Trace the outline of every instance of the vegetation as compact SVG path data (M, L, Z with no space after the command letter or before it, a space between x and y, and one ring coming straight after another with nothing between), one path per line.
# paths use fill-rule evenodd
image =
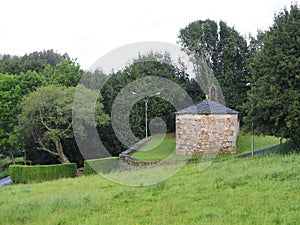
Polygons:
M103 174L112 172L115 169L119 169L119 164L118 157L106 157L108 158L104 158L92 160L85 160L84 163L84 175L89 175L99 173Z
M13 164L17 164L22 165L24 164L24 158L22 157L17 157L13 159L12 159L8 157L7 157L3 159L0 159L0 179L4 178L8 176L9 176L9 172L8 167Z
M74 177L77 175L77 171L76 164L74 163L70 163L68 164L44 165L27 166L25 165L10 165L9 168L9 173L13 182L18 183L32 183L46 181L56 179L66 178L70 177Z
M174 135L168 134L160 144L161 138L159 134L151 138L152 139L148 142L136 152L132 154L132 157L136 158L143 161L162 160L166 159L170 155L173 153L176 147L176 140ZM218 154L216 158L229 158L237 156L242 154L251 153L251 135L247 134L238 136L237 145L237 149L236 153L232 154ZM255 150L259 150L276 145L280 143L280 139L275 137L269 136L255 136ZM193 158L197 158L202 157L202 155L194 155Z
M71 163L65 153L62 144L62 139L66 138L70 138L73 136L72 131L72 106L75 90L75 88L69 88L50 86L41 88L25 97L20 106L21 111L18 117L19 123L15 130L17 134L14 138L17 140L12 140L13 144L21 143L23 148L29 143L37 145L39 150L45 151L53 155L55 155L60 158L61 163Z
M249 127L252 121L255 125L256 132L289 139L294 142L296 146L300 146L300 118L299 114L300 90L300 53L299 49L300 41L300 8L296 5L292 5L290 10L285 9L275 17L273 26L264 35L264 39L263 44L252 63L252 69L251 90L248 94L250 101L246 104L247 112L247 119Z
M246 100L247 87L246 86L248 74L248 50L247 41L233 28L228 26L225 22L221 21L218 23L209 19L204 21L200 20L191 23L179 32L179 38L181 46L189 53L193 53L208 64L209 68L211 68L221 87L225 100L227 106L240 111L243 104ZM196 78L201 82L204 78L201 76Z
M213 73L220 85L225 98L226 106L239 110L242 127L246 124L248 128L254 122L256 134L269 135L292 140L296 146L300 146L299 109L300 96L299 65L299 35L300 11L298 5L292 5L290 9L285 9L274 17L274 24L268 31L259 31L256 37L250 37L249 42L234 29L222 21L200 20L192 22L178 32L179 42L188 54L194 54L204 66L198 70L203 72L204 76L191 77L184 69L185 65L175 66L169 54L150 53L133 60L133 63L126 65L119 71L113 71L109 74L99 73L99 80L93 80L95 86L103 80L107 81L101 90L98 101L103 103L103 118L102 123L94 124L104 145L112 155L117 155L128 147L118 140L114 131L111 118L108 118L112 111L113 104L123 89L136 80L150 76L164 78L177 84L184 89L195 103L202 101L208 90L201 90L198 84L205 81L207 73ZM76 61L69 58L67 54L60 55L52 50L35 52L22 56L0 55L0 158L8 157L12 158L24 150L29 154L25 156L35 164L43 164L58 163L58 157L62 161L71 161L83 166L83 160L78 151L75 139L66 133L59 137L61 144L49 136L49 146L42 147L30 138L25 145L20 146L16 144L21 133L18 127L22 126L21 117L25 107L29 102L28 98L41 87L50 86L58 86L71 88L76 86L84 73ZM169 101L158 96L148 97L148 121L160 116L165 122L167 132L174 132L175 126L174 112L175 108ZM137 138L143 138L145 127L145 111L143 89L138 85L131 89L140 95L131 97L136 101L129 113L129 127ZM58 149L64 149L68 159L39 152L37 148L49 149L56 145L63 145ZM178 96L178 91L173 89L168 91L169 96ZM50 115L44 114L43 121L51 121ZM81 115L80 121L86 120L82 113ZM251 88L246 86L247 83L251 83ZM48 128L47 135L51 133Z
M7 168L3 168L5 169L1 168L0 171L0 179L2 179L8 176L9 176L9 172Z
M150 76L164 78L177 84L184 89L195 102L203 101L204 95L201 89L194 79L189 79L189 75L173 64L168 54L163 55L148 53L150 54L141 56L131 64L127 65L123 70L113 73L105 84L101 91L103 98L104 112L109 115L111 115L113 103L116 98L125 87L136 80ZM149 90L155 93L165 93L165 100L159 96L148 97L148 121L151 121L153 118L158 117L162 118L166 124L166 128L168 132L174 132L175 128L175 115L176 109L168 100L179 94L177 90L173 89L169 89L165 92L157 87L155 91L151 89ZM139 85L132 87L132 91L139 94L139 96L132 95L132 102L137 101L129 112L129 126L135 136L139 138L145 138L145 102L143 97L147 96L149 89L145 91L145 87L137 86ZM117 155L126 149L128 147L121 144L113 131L112 124L108 124L107 126L98 127L99 134L105 146L113 155ZM123 122L125 120L119 119ZM124 100L129 101L129 99ZM132 145L136 143L131 143Z
M98 175L84 176L73 179L65 179L37 184L16 185L1 187L0 192L0 223L13 225L40 224L185 224L297 224L300 219L299 210L300 206L299 185L299 175L300 155L292 155L286 156L273 155L242 159L235 159L214 163L204 171L200 172L198 163L190 163L170 179L152 186L140 187L134 187L124 186L110 182Z
M83 72L75 62L67 57L67 55L62 56L50 50L49 51L37 52L21 57L16 57L5 55L0 59L0 71L6 74L0 74L0 143L0 156L1 158L9 156L14 159L14 154L19 155L23 148L30 154L27 154L28 160L30 160L34 163L40 163L44 164L57 162L57 158L46 157L38 152L30 140L26 143L26 147L16 145L15 137L16 135L16 128L18 125L18 115L20 112L20 105L27 95L35 91L39 87L52 85L54 84L58 86L76 86ZM80 160L74 156L74 144L67 140L63 140L63 145L72 156L72 160L79 162Z
M25 73L21 73L20 75L16 75L0 74L0 129L0 155L7 156L11 156L13 152L14 148L9 144L9 137L13 134L13 130L17 123L18 106L22 101L23 96L33 91L34 91L45 83L45 78L36 73L37 72L28 71Z
M46 67L50 66L54 68L58 64L68 58L68 56L66 53L63 55L57 53L52 50L46 50L48 51L35 52L28 54L23 55L25 56L19 57L20 56L3 55L0 60L0 73L18 75L22 73L26 73L28 71L34 71L38 73L43 72Z
M163 139L162 135L156 135L152 137L150 141L149 141L142 147L132 154L132 157L145 161L159 160L163 160L173 153L176 147L176 140L174 136L170 134L168 134ZM163 141L160 143L161 139Z

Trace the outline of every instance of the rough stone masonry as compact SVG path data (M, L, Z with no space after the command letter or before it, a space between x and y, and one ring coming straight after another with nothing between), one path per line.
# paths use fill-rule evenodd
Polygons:
M236 144L237 136L239 131L238 112L213 101L205 100L197 105L192 106L176 113L176 154L197 154L218 152L221 153L232 153L236 152Z

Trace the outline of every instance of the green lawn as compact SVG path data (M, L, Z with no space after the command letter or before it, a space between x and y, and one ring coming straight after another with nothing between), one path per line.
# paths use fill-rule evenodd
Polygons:
M280 138L277 138L273 136L265 136L261 135L259 136L255 135L254 138L254 150L259 150L275 145L280 144ZM246 134L248 135L240 135L238 136L237 145L237 153L247 153L251 152L252 143L250 134Z
M164 137L163 135L156 135L152 137L151 138L147 143L136 152L132 154L132 157L145 161L158 160L162 160L167 158L173 152L174 152L176 145L176 141L175 137L170 134L168 134Z
M68 179L63 179L55 181L36 184L25 184L7 186L0 188L0 225L18 225L63 224L67 225L119 224L209 224L299 224L300 218L300 194L299 190L300 182L300 155L288 155L290 156L270 155L265 155L252 158L240 159L234 159L212 163L205 171L200 172L198 163L190 163L168 180L155 185L135 187L125 186L108 181L98 175Z
M162 142L160 143L161 138L162 140L162 135L157 135L151 138L152 139L148 142L140 149L136 152L132 154L132 157L142 160L142 161L161 160L165 159L174 152L176 145L176 138L170 134L167 134ZM237 142L237 152L234 154L218 154L216 159L221 159L225 158L232 157L251 152L251 135L239 135ZM255 150L263 149L280 143L280 139L272 136L255 136ZM202 155L194 156L192 157L195 158L202 157Z

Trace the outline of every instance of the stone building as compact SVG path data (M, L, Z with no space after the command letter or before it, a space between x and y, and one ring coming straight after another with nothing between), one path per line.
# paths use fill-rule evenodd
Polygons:
M176 154L197 154L213 152L226 153L232 153L236 152L236 144L237 136L239 131L238 112L213 101L205 100L204 101L196 105L191 106L176 113Z

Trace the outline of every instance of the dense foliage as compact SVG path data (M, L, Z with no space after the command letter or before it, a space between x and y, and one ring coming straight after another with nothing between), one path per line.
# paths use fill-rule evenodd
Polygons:
M0 141L0 157L5 157L9 155L13 158L13 154L23 155L25 149L27 158L34 163L53 163L57 162L56 158L36 151L36 146L32 143L31 139L26 140L26 145L15 137L23 135L15 133L18 122L18 115L21 111L21 105L25 97L29 94L33 92L39 87L51 85L62 86L76 86L84 71L80 69L79 64L75 61L68 58L67 54L61 55L52 51L54 50L47 50L49 51L36 52L20 57L7 55L1 56L0 63L0 71L3 72L0 76ZM84 163L81 155L78 156L78 151L74 140L63 139L62 143L68 150L73 161ZM28 66L30 63L31 67Z
M110 115L112 110L112 106L116 97L124 87L132 82L141 78L151 76L165 78L179 85L185 90L195 103L202 101L204 98L203 92L194 79L189 79L189 76L170 62L167 55L162 56L158 55L153 58L152 54L138 58L133 64L128 65L122 70L112 74L110 78L103 87L101 92L103 97L104 111ZM175 132L175 115L176 109L172 104L159 96L155 96L146 98L148 101L148 121L151 121L153 118L158 117L162 118L165 122L167 126L167 132ZM145 98L143 98L134 105L130 112L130 127L135 136L139 138L145 137ZM115 136L111 123L106 126L99 127L99 133L105 145L113 155L117 155L128 147L121 144ZM133 87L132 92L143 94L139 87ZM170 89L168 94L176 96L176 90L172 90ZM157 59L164 56L167 63L163 63Z
M200 20L191 23L186 27L180 30L179 37L181 46L189 53L193 53L207 63L220 85L225 99L226 106L237 110L241 110L241 107L246 99L246 93L247 89L246 84L246 79L249 74L247 67L248 61L248 49L246 40L233 28L228 26L225 22L221 21L218 23L211 20L206 20L204 21ZM204 79L201 77L197 77L197 79Z
M261 50L257 54L252 64L252 76L251 85L252 90L248 92L250 100L246 106L248 113L248 118L249 123L254 122L256 131L260 133L273 135L284 138L289 138L300 147L300 116L299 112L300 108L300 8L294 4L289 10L285 9L274 18L274 25L266 32Z

